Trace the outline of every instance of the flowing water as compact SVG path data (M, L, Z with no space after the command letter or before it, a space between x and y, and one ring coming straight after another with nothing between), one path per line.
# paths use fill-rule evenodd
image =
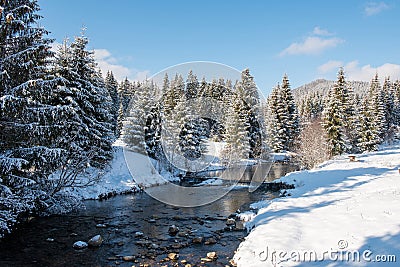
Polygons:
M242 185L236 187L221 199L207 205L193 208L180 208L167 205L152 198L145 193L140 193L133 195L118 196L104 201L85 201L86 209L77 211L66 215L32 219L31 223L22 224L11 234L0 241L0 266L184 266L189 263L193 266L227 266L235 250L246 235L246 232L239 221L234 225L227 225L227 219L239 209L243 211L247 210L252 202L274 198L278 196L278 192L270 192L262 186L250 194L247 186ZM105 239L100 247L90 247L80 250L73 249L73 244L77 241L86 241L99 233ZM288 164L274 165L268 180L271 180L296 169L296 167ZM207 253L215 250L219 259L204 264ZM179 258L175 260L166 260L169 253L179 254ZM179 232L174 235L170 233L169 228L173 225L179 228ZM122 256L133 256L124 260ZM163 191L163 185L156 188Z

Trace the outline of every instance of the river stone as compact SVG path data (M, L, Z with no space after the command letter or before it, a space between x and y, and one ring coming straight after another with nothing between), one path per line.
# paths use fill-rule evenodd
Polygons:
M197 244L201 244L203 241L203 237L199 236L201 237L196 237L192 239L192 243Z
M105 228L108 226L104 224L98 224L97 223L96 228Z
M211 237L209 238L207 238L205 242L205 245L210 245L218 243L217 242L215 238Z
M208 253L207 254L207 258L211 259L212 260L218 259L217 258L217 253L215 252L210 252Z
M175 253L169 253L168 256L169 259L172 260L177 260L179 258L179 254Z
M136 257L135 259L135 256L124 256L122 259L125 261L135 261Z
M173 225L171 225L168 230L169 234L171 235L175 235L179 232L179 228L177 226Z
M87 243L83 241L78 241L74 243L73 246L74 249L83 249L87 247L88 247L88 243Z
M101 246L101 245L103 241L103 237L102 239L101 235L97 235L93 237L88 241L88 245L93 247L97 247Z
M135 237L143 237L144 234L141 232L139 231L135 233Z

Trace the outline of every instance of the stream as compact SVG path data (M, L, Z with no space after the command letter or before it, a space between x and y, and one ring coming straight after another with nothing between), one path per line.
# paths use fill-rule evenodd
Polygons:
M191 208L180 208L168 205L154 199L145 193L117 196L104 201L85 201L86 208L64 215L60 215L41 218L35 218L28 223L22 224L11 234L0 241L0 266L186 266L230 266L229 262L240 243L247 234L241 222L236 220L233 224L229 217L234 219L236 210L247 211L251 203L278 197L280 192L270 192L263 186L250 194L247 185L240 184L222 198L207 205ZM86 242L92 237L100 234L104 240L100 247L90 247L80 250L73 249L74 242L81 240ZM275 164L267 180L273 180L297 168L292 164ZM218 258L206 263L207 253L216 251ZM179 258L172 260L168 258L168 254ZM171 227L180 231L171 232ZM163 186L159 186L156 190L163 190Z

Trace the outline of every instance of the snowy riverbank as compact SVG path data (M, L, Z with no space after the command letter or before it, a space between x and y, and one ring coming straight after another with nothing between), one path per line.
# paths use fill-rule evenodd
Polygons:
M114 152L114 157L109 167L104 170L104 173L101 177L95 184L80 188L67 188L65 191L72 194L81 199L98 199L99 196L106 195L110 193L115 194L120 194L126 192L134 192L144 187L149 187L166 183L166 179L170 180L177 179L166 173L162 173L164 176L160 176L153 166L157 166L156 162L144 155L126 150L124 152L124 146L118 143L113 146ZM94 175L89 172L94 172L98 170L88 170L86 175Z
M342 156L326 162L314 170L291 173L279 180L283 182L295 184L296 188L288 191L291 196L270 201L254 203L253 207L259 209L258 214L245 224L248 229L253 229L245 240L239 247L234 259L238 266L357 266L376 266L379 261L386 261L384 266L395 266L394 257L400 263L400 176L398 168L400 167L400 145L380 151L357 156L356 162L349 162L348 156Z

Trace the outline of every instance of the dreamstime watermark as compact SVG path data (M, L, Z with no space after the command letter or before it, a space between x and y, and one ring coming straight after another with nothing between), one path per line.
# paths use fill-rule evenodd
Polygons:
M187 187L172 183L165 179L162 174L163 168L167 165L173 166L175 173L194 173L206 170L215 165L216 161L215 153L221 143L207 142L207 149L197 149L200 147L190 143L186 146L182 144L184 138L193 134L186 129L192 125L206 122L210 125L221 127L232 111L227 103L232 99L210 96L210 91L204 93L205 88L211 87L222 95L232 96L237 95L231 85L227 86L225 82L229 80L233 83L241 80L242 72L223 64L211 62L190 62L173 66L162 71L150 78L159 88L163 87L165 74L169 77L171 86L182 92L182 82L190 71L197 76L198 82L197 90L203 90L203 94L199 93L188 97L186 92L177 99L170 103L168 112L162 111L158 121L160 130L159 135L163 160L168 162L162 162L163 167L153 165L154 161L147 157L147 165L152 168L150 176L137 172L138 165L137 157L129 147L124 149L124 154L127 165L137 184L149 185L155 180L165 183L162 189L154 187L145 188L145 192L154 198L167 204L183 207L193 207L208 204L219 199L232 190L246 171L247 165L228 155L224 159L224 166L227 166L226 170L222 171L218 177L226 181L223 186L205 186ZM258 164L255 168L250 184L249 190L253 191L264 182L272 164L269 151L262 151L258 158L263 158L263 165ZM165 107L165 92L160 92L157 100L161 107ZM261 128L264 124L260 116L254 116ZM258 90L261 104L264 100L262 93ZM239 99L246 105L251 107L250 103L246 103L246 99ZM180 82L176 79L177 75L182 75ZM143 128L143 137L147 134ZM238 178L232 180L232 175ZM226 80L217 80L221 78ZM194 131L197 129L188 129Z
M289 251L285 250L278 250L272 249L267 246L265 249L257 251L255 253L260 262L269 263L273 266L287 262L299 263L324 262L332 261L333 262L351 262L355 263L359 262L370 263L393 263L397 261L396 255L392 254L375 254L371 249L359 250L348 250L348 243L344 240L339 240L336 248L331 248L328 250L323 251L309 250L293 250Z

